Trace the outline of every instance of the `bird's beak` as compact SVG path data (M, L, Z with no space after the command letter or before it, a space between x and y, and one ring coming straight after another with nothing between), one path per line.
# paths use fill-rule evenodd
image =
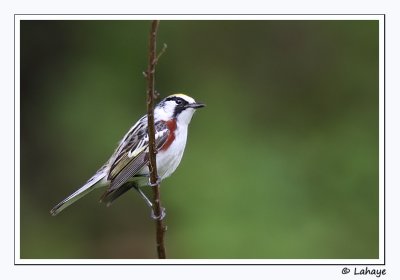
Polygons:
M191 108L196 109L201 108L206 106L205 104L200 102L196 102L196 103L187 104L186 106L187 108Z

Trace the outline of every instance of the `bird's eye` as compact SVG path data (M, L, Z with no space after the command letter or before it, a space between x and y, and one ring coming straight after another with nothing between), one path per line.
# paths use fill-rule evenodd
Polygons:
M175 101L177 105L181 105L183 101L180 99L178 99Z

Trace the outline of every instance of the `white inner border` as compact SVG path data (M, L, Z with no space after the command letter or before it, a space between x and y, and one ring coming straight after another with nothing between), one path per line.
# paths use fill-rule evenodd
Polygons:
M384 69L384 15L15 15L15 135L15 253L15 264L290 264L335 264L339 265L364 264L384 264L384 186ZM379 259L263 259L168 259L164 260L152 259L36 259L21 259L20 256L20 20L153 20L155 19L164 20L379 20Z

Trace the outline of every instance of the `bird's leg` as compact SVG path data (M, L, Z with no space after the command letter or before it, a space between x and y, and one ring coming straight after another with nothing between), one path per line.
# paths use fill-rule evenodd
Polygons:
M153 208L153 205L149 198L145 195L143 191L136 185L134 185L135 190L138 191L138 192L145 201L147 205L151 208Z
M137 190L140 195L145 201L147 205L151 208L151 217L156 220L163 220L166 215L165 210L166 209L162 207L161 210L161 214L158 216L154 215L153 204L150 200L138 186L134 185L134 189Z

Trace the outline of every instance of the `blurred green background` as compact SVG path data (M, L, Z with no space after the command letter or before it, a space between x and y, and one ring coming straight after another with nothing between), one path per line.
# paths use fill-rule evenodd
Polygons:
M197 113L191 123L186 151L180 166L173 176L162 182L162 201L167 210L167 253L169 258L244 258L281 259L314 258L378 258L378 21L161 21L158 39L159 50L165 42L169 47L157 66L156 87L163 97L176 92L183 92L208 105ZM107 160L124 134L146 111L145 97L146 83L142 74L147 66L149 21L21 21L21 218L21 258L156 258L155 241L155 227L148 208L135 191L128 192L108 208L97 202L103 190L94 191L56 217L50 216L49 209L85 182Z

